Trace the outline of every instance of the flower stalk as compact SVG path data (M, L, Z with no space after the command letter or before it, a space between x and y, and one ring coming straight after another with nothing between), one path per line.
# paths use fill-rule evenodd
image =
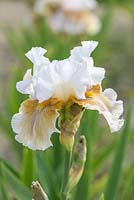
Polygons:
M63 146L64 146L65 150L65 160L64 173L62 189L62 199L66 200L69 199L69 195L68 191L65 191L69 179L70 165L71 165L72 153L74 142L74 138L78 128L79 128L80 121L83 114L83 110L81 106L79 106L71 101L68 101L66 105L67 106L62 107L61 111L60 112L60 130L61 132L60 137L60 141Z
M69 196L68 198L68 193L65 192L65 188L68 181L69 175L70 166L71 162L72 152L70 152L66 150L65 151L65 156L64 171L63 182L61 196L63 197L60 199L64 200L68 200Z

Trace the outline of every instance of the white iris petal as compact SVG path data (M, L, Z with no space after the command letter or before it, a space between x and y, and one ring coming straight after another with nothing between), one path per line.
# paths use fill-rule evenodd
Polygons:
M33 47L32 49L25 54L27 58L29 58L30 61L33 62L34 66L33 67L33 74L32 76L32 71L31 69L27 70L26 74L24 76L23 80L18 82L16 86L17 90L23 94L29 94L30 98L33 99L37 99L37 82L39 75L39 73L42 68L46 68L50 63L51 62L47 59L49 58L44 57L44 54L48 51L40 47Z
M124 120L122 118L120 119L121 114L122 116L123 110L123 102L120 100L117 101L117 95L115 91L113 89L109 88L105 90L103 90L105 91L101 93L103 94L97 95L91 98L91 105L90 103L84 107L88 108L86 109L97 110L98 110L100 114L104 114L103 115L106 119L109 125L111 132L115 132L120 130L120 129L123 125L124 124Z
M93 63L93 59L91 57L89 58L84 58L83 61L82 65L87 67L88 74L89 74L88 89L91 89L92 87L93 86L101 83L104 78L105 74L105 69L100 67L94 67Z
M38 90L38 98L39 102L41 102L51 97L53 97L61 100L66 101L72 96L74 96L78 98L85 98L85 93L86 91L89 78L88 69L87 71L87 66L83 67L79 64L71 61L67 58L66 60L54 62L46 69L42 69L42 71L40 71L40 78L37 86Z
M44 54L48 51L46 49L39 47L33 47L32 49L25 54L28 59L34 64L34 69L33 71L34 75L43 67L44 67L49 64L49 59L45 57L44 58Z
M105 73L105 69L100 67L94 67L94 64L92 56L91 58L90 56L92 52L96 47L98 44L98 42L94 41L86 42L88 41L83 41L82 44L82 46L76 47L72 50L71 51L70 61L71 60L75 61L73 62L81 63L82 66L86 66L89 76L88 89L92 88L93 84L94 85L100 84L103 79L104 79Z
M84 57L85 58L89 58L91 54L97 46L98 44L98 42L96 41L83 41L82 44L82 46L75 47L71 50L71 54L70 59L74 59L72 60L79 62L83 62Z
M91 9L94 9L96 6L97 2L94 0L75 0L71 1L67 0L63 0L61 1L63 9L76 12L83 11Z
M27 70L22 81L19 81L16 85L17 90L21 93L24 94L29 94L33 100L34 99L36 98L34 84L35 86L33 77L31 73L32 70L30 69L28 70Z

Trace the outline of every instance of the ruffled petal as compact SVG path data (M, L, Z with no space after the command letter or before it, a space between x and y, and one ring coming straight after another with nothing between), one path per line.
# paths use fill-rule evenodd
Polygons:
M93 60L91 57L87 59L86 57L83 61L83 65L81 66L85 66L87 69L89 77L88 85L88 89L90 89L94 86L101 83L104 78L105 74L105 69L100 67L94 67L93 64Z
M104 92L101 91L101 87L99 85L95 86L91 89L92 90L87 91L85 95L88 98L79 100L78 99L74 99L74 101L80 105L81 105L88 109L93 110L98 110L100 114L102 114L108 122L111 132L115 132L120 130L124 123L124 120L121 118L119 117L122 115L123 111L123 102L119 100L117 102L117 96L116 92L112 89L109 88L109 89L104 90Z
M18 134L15 137L16 140L21 143L25 146L29 147L30 149L37 150L44 150L51 146L52 146L52 144L50 138L53 132L58 131L55 127L55 122L58 115L54 107L48 106L44 107L41 109L38 108L38 101L36 100L31 101L33 100L27 99L29 100L24 101L21 106L19 112L13 116L11 124L12 124L13 131Z
M49 64L49 59L45 57L44 58L44 54L48 51L46 49L39 47L33 47L32 49L25 54L28 59L34 64L34 74L39 71L41 67L45 67L44 66Z
M41 102L48 99L49 98L55 98L59 99L64 102L69 100L68 99L72 96L74 96L78 98L84 98L85 96L85 92L86 92L89 79L88 71L86 66L82 66L79 64L68 59L64 59L66 60L52 62L50 66L46 69L41 70L40 77L38 80L37 89L37 99Z
M82 44L82 46L75 47L75 48L71 50L71 54L70 59L74 59L72 60L79 62L83 62L84 57L85 58L89 58L91 54L97 46L98 44L98 42L96 41L83 41Z
M23 94L28 94L33 95L34 91L32 81L33 83L32 78L33 78L31 73L31 69L27 70L22 81L17 82L16 87L19 92Z
M27 70L26 74L24 76L23 80L18 82L16 85L17 90L22 93L25 94L29 94L31 99L37 99L36 95L37 91L37 82L39 77L39 73L41 69L47 67L50 63L48 59L44 57L44 55L47 51L44 49L40 47L34 47L36 48L32 48L26 55L34 64L33 74L32 76L32 71L31 69Z
M120 130L120 129L123 125L124 124L124 120L122 118L120 119L121 114L122 116L123 110L123 102L119 100L117 102L117 96L116 92L112 89L108 88L110 89L107 89L103 92L97 95L95 95L91 98L89 98L90 103L87 106L86 104L86 108L94 110L98 110L100 114L104 114L103 115L106 119L110 127L111 132L115 132Z

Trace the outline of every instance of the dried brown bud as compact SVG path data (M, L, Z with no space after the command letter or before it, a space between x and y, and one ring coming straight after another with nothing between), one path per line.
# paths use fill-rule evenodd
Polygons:
M48 198L46 194L42 188L39 182L37 181L33 181L32 184L31 189L32 187L33 200L48 200Z

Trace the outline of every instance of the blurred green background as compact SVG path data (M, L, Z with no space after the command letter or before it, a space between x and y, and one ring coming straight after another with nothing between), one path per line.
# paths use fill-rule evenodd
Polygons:
M26 58L24 54L33 46L42 46L48 50L47 56L51 59L61 59L65 58L69 55L70 49L77 45L83 40L95 40L99 41L99 45L93 54L95 62L95 66L100 66L106 68L106 77L103 84L106 88L110 87L116 90L118 94L118 98L124 100L124 113L125 125L119 133L111 134L105 121L97 112L93 111L85 112L81 125L78 132L86 135L88 147L87 161L83 175L77 187L73 191L73 200L96 200L101 199L101 194L105 193L105 200L134 200L134 137L134 81L133 77L134 73L134 4L133 0L101 0L96 12L99 13L102 23L102 29L96 36L88 36L84 34L79 36L71 36L64 34L54 34L49 28L42 18L38 18L38 23L31 25L32 10L28 6L28 1L18 0L19 1L0 0L0 111L0 182L0 199L3 200L15 199L20 200L26 200L31 199L31 191L30 187L32 180L39 180L51 200L60 200L59 196L62 178L64 157L63 150L59 143L58 134L53 134L52 139L54 146L43 152L33 152L23 147L14 140L14 134L11 129L10 123L12 115L17 112L20 104L27 97L18 93L15 88L16 82L22 78L26 69L33 66Z

